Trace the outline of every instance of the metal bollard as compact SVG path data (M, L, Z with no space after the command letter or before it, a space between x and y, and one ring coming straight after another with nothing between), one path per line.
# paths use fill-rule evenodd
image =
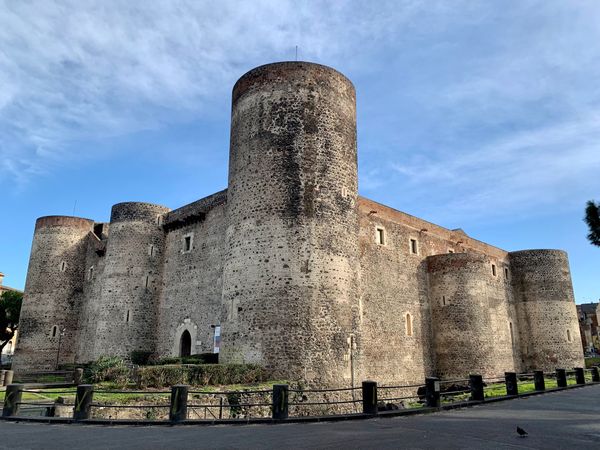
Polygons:
M471 374L469 377L469 382L471 393L471 401L484 401L484 391L483 380L482 375L475 374Z
M169 420L176 423L187 419L187 410L188 392L189 386L185 385L174 385L171 390L170 405L169 416Z
M592 382L600 382L600 372L598 367L597 366L593 366L591 369L592 378Z
M507 396L517 396L518 394L518 387L517 374L514 372L505 372L505 376L506 390Z
M581 385L585 384L585 378L584 369L579 367L578 368L574 368L576 380L577 385Z
M534 385L535 391L544 391L545 389L545 384L544 375L543 371L534 371Z
M0 371L0 387L3 386L4 386L4 382L6 370L5 371L4 369Z
M555 370L556 374L557 386L560 388L568 387L567 386L566 369L557 369Z
M4 405L2 415L4 417L8 417L17 415L19 411L22 394L23 384L10 384L6 386Z
M76 385L82 384L83 378L83 369L81 368L76 368L73 373L73 383Z
M272 418L275 420L283 420L288 418L289 408L289 385L273 385L272 402Z
M433 377L429 377L425 379L426 389L426 405L429 407L440 407L441 405L440 386L440 382L439 378Z
M14 374L13 370L6 370L5 372L4 381L4 385L7 386L11 384L13 384L13 378Z
M377 389L377 382L373 381L362 381L362 393L363 413L366 414L374 415L378 414L378 409L377 404L378 400Z
M77 386L75 404L73 410L73 420L85 420L91 418L91 406L93 399L93 385L87 385L81 384Z

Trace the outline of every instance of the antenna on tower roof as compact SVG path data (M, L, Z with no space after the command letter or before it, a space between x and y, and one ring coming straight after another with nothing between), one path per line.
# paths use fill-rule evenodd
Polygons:
M77 204L77 200L75 200L73 208L73 217L75 217L75 213Z
M295 48L295 61L298 61L298 45L296 45Z

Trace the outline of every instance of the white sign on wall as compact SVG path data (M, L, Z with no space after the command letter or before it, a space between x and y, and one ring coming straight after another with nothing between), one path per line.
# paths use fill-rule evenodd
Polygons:
M213 349L213 353L217 354L219 353L221 338L221 327L219 326L215 326L214 330Z

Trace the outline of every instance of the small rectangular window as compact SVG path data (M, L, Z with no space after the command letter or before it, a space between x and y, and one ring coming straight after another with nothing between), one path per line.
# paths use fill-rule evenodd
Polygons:
M385 245L385 230L382 228L377 228L376 230L376 234L377 244L381 245Z
M89 281L93 280L94 274L94 268L93 266L89 268L88 279Z
M149 285L149 276L146 276L145 279L145 288L147 289Z
M127 310L126 317L126 322L128 323L130 320L130 312L131 311Z
M185 236L184 239L184 252L188 252L191 250L192 242L192 237L190 236Z
M155 252L155 246L151 244L149 247L149 256L154 256Z
M492 272L493 276L496 276L496 265L494 264L492 264Z
M505 267L504 270L505 277L507 280L509 276L509 272L508 268Z
M446 297L444 296L442 296L442 305L445 306L446 304Z
M416 239L410 239L410 252L413 254L418 254L418 244Z
M60 270L61 272L65 272L66 270L66 262L62 261L60 266Z

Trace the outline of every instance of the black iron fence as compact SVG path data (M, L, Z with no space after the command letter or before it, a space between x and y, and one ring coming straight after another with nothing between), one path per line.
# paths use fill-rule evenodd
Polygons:
M329 389L310 389L283 384L273 385L272 389L228 391L195 390L186 385L174 385L170 391L122 390L96 389L93 385L78 384L75 390L61 390L24 384L11 384L6 387L3 412L3 418L31 416L64 416L66 411L74 422L101 418L113 420L126 419L159 421L171 423L202 421L253 420L257 419L280 421L292 418L329 415L373 416L407 410L436 409L464 404L474 404L492 400L600 382L600 373L597 366L590 369L576 368L572 370L558 369L550 374L539 371L524 373L507 372L503 378L485 378L478 374L473 374L464 379L443 380L435 377L426 378L424 384L398 385L379 385L374 381L363 381L360 387ZM132 418L131 411L136 411L136 416ZM125 395L130 403L122 401ZM78 373L73 378L80 378Z

